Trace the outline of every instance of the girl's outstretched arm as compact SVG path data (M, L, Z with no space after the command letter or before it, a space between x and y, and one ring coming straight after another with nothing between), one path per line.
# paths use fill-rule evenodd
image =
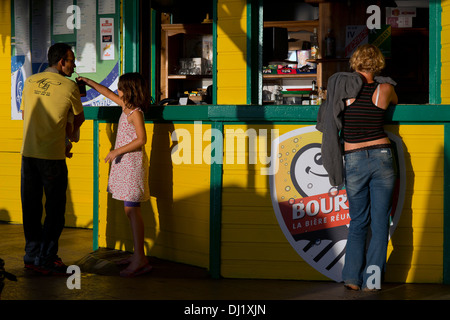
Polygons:
M79 77L76 79L84 81L87 85L91 87L107 98L111 100L117 104L121 106L123 106L123 102L117 94L112 91L108 88L98 83L91 79L83 77Z

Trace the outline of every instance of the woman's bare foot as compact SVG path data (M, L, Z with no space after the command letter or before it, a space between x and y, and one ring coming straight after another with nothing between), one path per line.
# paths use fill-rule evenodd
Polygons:
M352 290L359 291L360 289L361 288L357 285L351 284L344 284L344 285L347 289Z

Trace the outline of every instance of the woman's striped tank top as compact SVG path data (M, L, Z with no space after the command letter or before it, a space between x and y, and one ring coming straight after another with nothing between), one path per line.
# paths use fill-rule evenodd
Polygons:
M345 108L343 116L343 138L345 142L354 143L365 142L379 139L387 136L383 128L385 121L385 110L378 107L373 103L372 98L374 93L378 86L378 83L374 82L369 84L364 84L359 94L354 102ZM379 89L377 92L377 102L378 100Z

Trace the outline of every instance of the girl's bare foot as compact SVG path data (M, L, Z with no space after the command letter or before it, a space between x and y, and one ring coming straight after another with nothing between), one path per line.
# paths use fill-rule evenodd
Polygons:
M125 258L121 260L120 260L117 262L115 263L119 266L123 266L127 265L131 263L132 256Z
M146 257L135 257L133 256L129 258L130 263L129 266L120 272L120 275L126 277L130 277L138 275L149 272L151 270L151 266L148 263L148 261Z

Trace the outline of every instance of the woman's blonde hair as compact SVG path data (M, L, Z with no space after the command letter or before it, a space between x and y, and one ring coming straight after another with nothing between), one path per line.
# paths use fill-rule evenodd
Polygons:
M120 90L123 92L122 100L124 101L127 108L133 109L137 107L141 108L145 112L150 103L150 95L148 90L147 83L143 76L138 73L125 73L119 77L118 88Z
M375 74L380 73L385 66L385 59L379 48L371 44L364 44L366 45L359 46L356 50L352 55L350 59L350 66L353 70L358 71L369 72Z

